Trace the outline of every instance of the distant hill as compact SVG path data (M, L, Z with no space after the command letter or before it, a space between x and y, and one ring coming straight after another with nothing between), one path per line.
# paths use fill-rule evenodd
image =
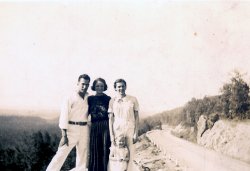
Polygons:
M35 132L45 130L50 130L51 135L52 134L58 134L60 130L59 131L58 124L58 120L50 120L50 121L43 119L39 117L31 116L22 116L10 115L12 116L4 115L0 116L0 145L1 145L5 147L14 146L18 141L22 141L22 135L29 135Z
M159 120L162 124L166 124L175 126L179 124L182 121L183 117L183 111L184 107L179 107L171 110L167 110L160 113L154 114L156 115L153 115L151 119L155 119Z
M161 128L161 125L165 124L169 125L174 126L178 125L183 119L184 115L183 114L183 107L178 107L180 108L177 108L159 113L143 118L140 119L139 126L139 135L141 135L146 132L154 129L158 129Z
M50 124L56 124L56 120L49 120L49 121L36 116L20 116L14 115L10 116L4 115L1 116L0 114L0 129L19 129L23 130L38 129L44 128L45 125Z
M0 115L5 115L10 116L14 115L15 116L34 116L42 118L48 120L53 120L57 118L58 118L60 112L56 110L44 110L38 109L40 110L24 109L7 109L1 108L0 111Z

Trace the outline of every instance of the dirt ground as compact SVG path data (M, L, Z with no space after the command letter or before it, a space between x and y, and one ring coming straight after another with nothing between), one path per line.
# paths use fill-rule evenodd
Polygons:
M139 141L135 144L136 146L136 152L135 163L138 167L140 171L179 171L183 170L177 163L177 166L175 161L173 161L163 154L163 152L156 147L152 142L150 142L148 138L147 138L144 133L144 135L143 135L139 137Z
M147 136L151 141L156 143L159 148L163 150L165 154L169 155L172 160L176 160L177 163L183 165L178 168L183 168L180 170L197 171L250 171L250 164L222 154L213 150L205 148L201 146L196 144L176 137L172 135L170 130L155 130L147 133ZM167 163L166 166L170 166ZM167 161L169 160L164 160Z

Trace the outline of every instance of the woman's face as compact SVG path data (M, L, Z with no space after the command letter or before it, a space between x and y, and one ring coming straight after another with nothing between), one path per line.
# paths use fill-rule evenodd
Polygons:
M104 83L100 81L97 81L96 86L95 84L95 89L97 94L102 94L104 90Z
M115 90L121 95L125 95L126 87L124 83L122 82L118 82L117 84L116 82L116 86Z

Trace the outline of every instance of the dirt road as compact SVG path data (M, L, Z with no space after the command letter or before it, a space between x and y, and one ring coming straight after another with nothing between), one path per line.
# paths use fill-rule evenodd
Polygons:
M176 164L182 166L181 170L192 171L250 171L250 164L240 161L218 153L182 139L175 137L171 135L169 130L156 130L147 133L146 136L163 151L168 158L176 161Z

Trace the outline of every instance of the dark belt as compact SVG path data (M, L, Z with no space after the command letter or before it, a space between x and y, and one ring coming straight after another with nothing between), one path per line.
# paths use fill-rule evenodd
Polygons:
M74 125L78 125L82 126L87 125L87 122L78 122L70 121L67 123Z

